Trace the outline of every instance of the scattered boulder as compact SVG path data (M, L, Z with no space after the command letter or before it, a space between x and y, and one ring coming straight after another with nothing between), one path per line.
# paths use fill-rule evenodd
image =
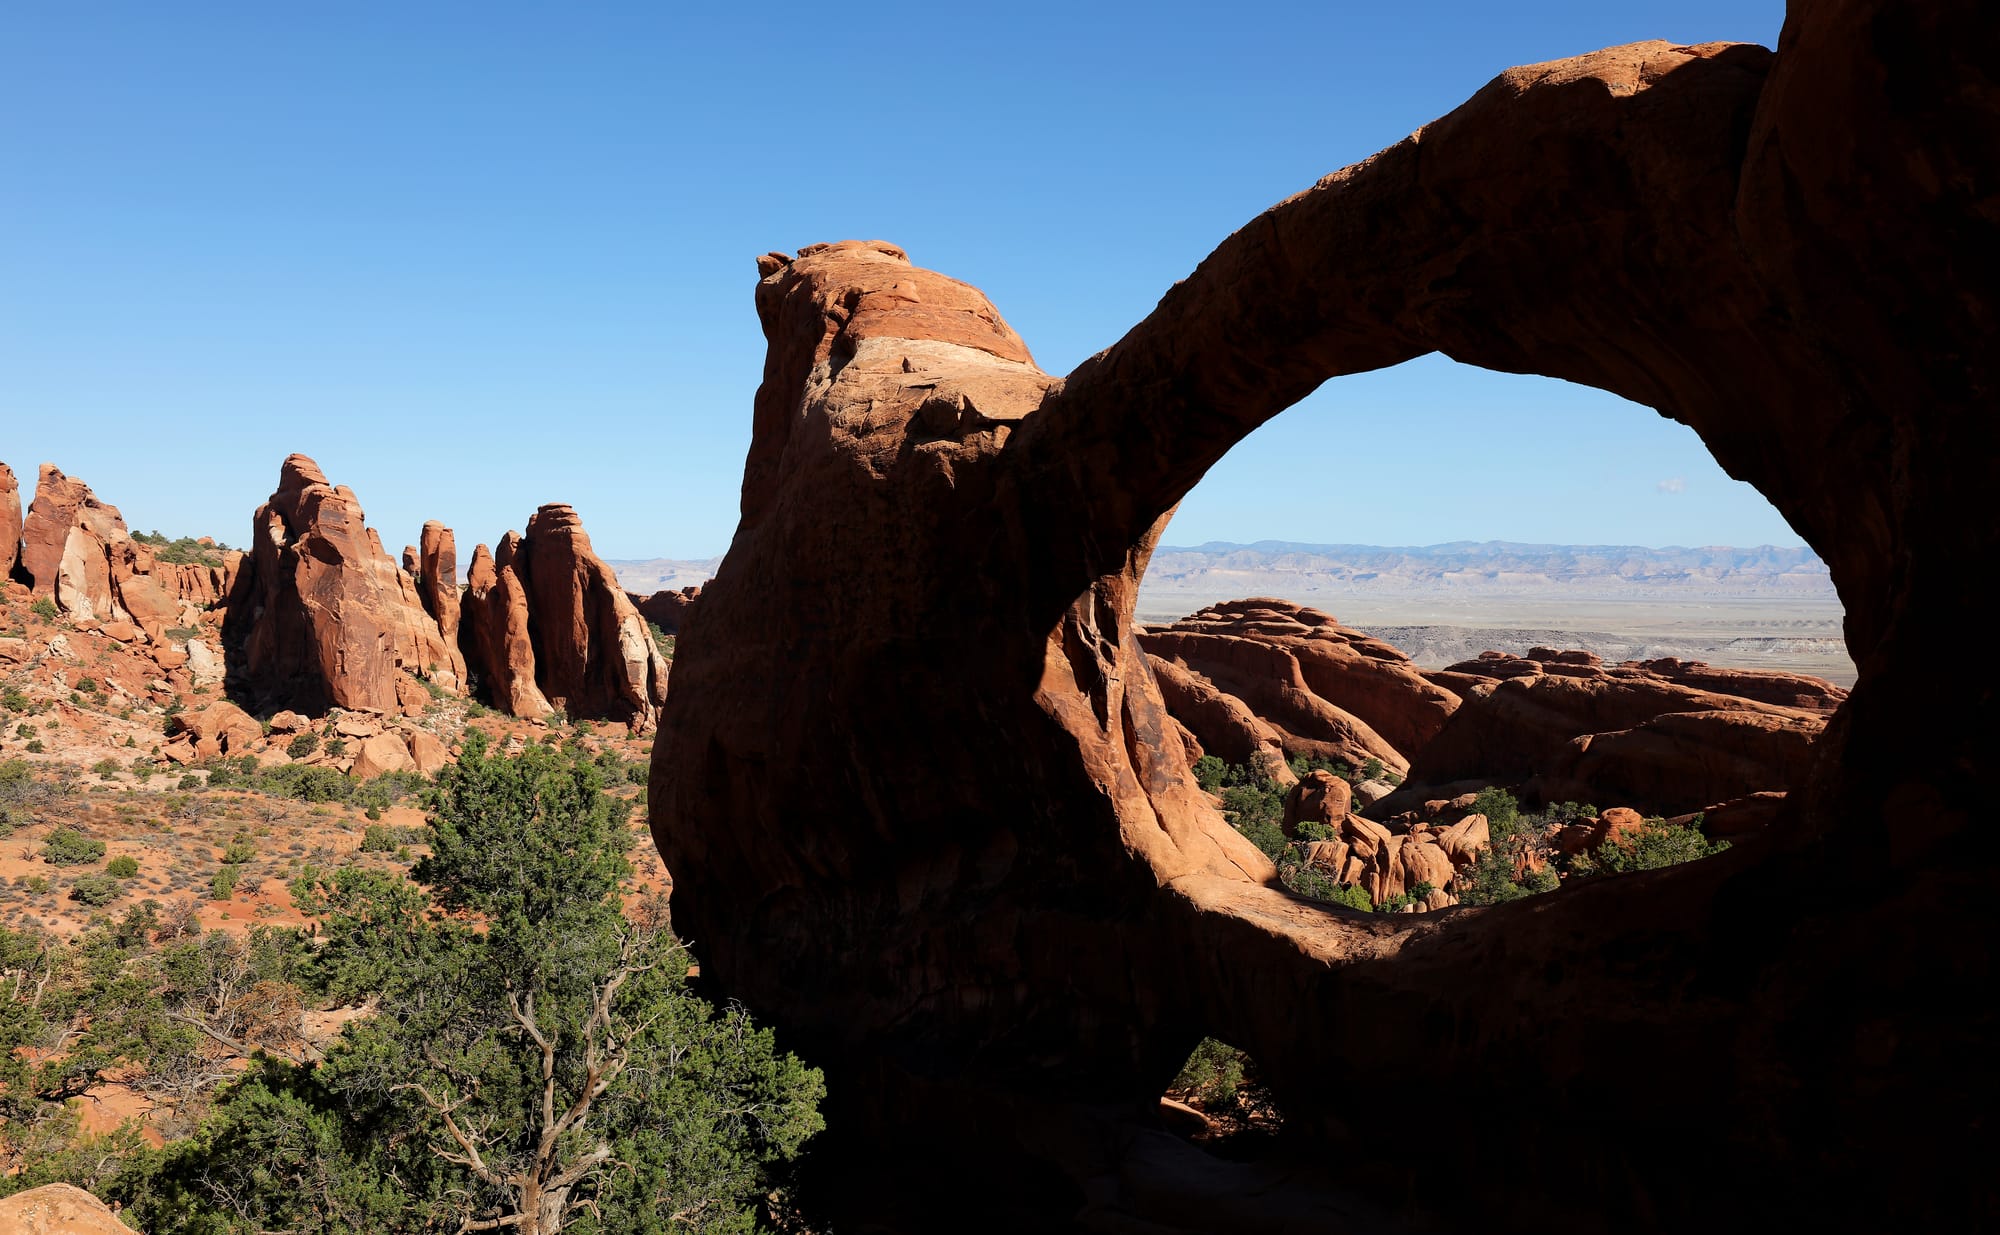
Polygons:
M132 1229L124 1224L113 1210L87 1191L66 1183L56 1183L25 1190L0 1200L0 1235L132 1235Z
M413 765L411 750L397 734L377 732L360 741L353 750L349 774L359 780L366 780L388 773L409 770Z
M1353 795L1349 782L1324 770L1314 770L1298 780L1290 790L1285 801L1282 827L1287 838L1298 838L1298 824L1307 822L1321 825L1338 832L1350 813Z
M263 737L263 729L258 721L233 703L223 700L211 704L197 712L182 714L178 719L193 746L193 753L197 759L207 759L225 755L239 755L245 753Z
M413 729L404 733L411 765L418 772L427 777L436 775L452 762L451 752L440 739L425 730Z

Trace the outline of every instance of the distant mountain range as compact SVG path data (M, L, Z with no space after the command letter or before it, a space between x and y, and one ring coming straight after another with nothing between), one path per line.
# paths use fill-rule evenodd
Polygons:
M703 583L713 576L721 560L720 556L697 560L661 558L638 560L623 560L607 559L626 591L646 596L661 590L675 590Z
M1161 546L1155 553L1144 585L1149 592L1240 596L1266 592L1285 596L1335 586L1352 593L1423 591L1588 591L1598 596L1639 595L1660 590L1833 598L1834 592L1825 562L1805 547L1663 547L1535 544L1495 541L1400 547L1261 541L1249 545L1215 541L1195 547Z
M1834 598L1826 564L1807 547L1778 547L1574 545L1460 541L1434 545L1393 547L1266 540L1250 544L1211 542L1197 546L1161 546L1155 553L1144 586L1149 593L1245 596L1260 594L1292 595L1336 586L1349 593L1577 591L1600 596L1640 596L1655 591ZM611 560L626 590L643 594L701 583L713 576L721 558Z

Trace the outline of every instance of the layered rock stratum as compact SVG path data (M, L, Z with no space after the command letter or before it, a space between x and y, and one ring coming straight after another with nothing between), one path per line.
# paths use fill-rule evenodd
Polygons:
M986 298L880 242L843 242L760 259L757 307L769 347L732 549L689 615L651 777L653 832L681 885L675 922L703 946L704 975L766 1014L829 1071L830 1160L854 1214L962 1212L966 1194L1015 1228L1254 1229L1326 1229L1341 1208L1306 1178L1163 1170L1154 1135L1115 1113L1146 1111L1203 1034L1247 1048L1319 1164L1376 1160L1397 1181L1438 1169L1434 1140L1379 1136L1384 1119L1452 1114L1454 1190L1486 1225L1688 1226L1725 1211L1747 1223L1956 1222L1997 1207L1989 1172L1990 1014L1963 996L1991 968L1990 847L1976 843L1997 706L1988 690L1936 690L1936 649L1974 645L1983 613L1962 564L1993 559L2000 533L1985 509L2000 387L2000 109L1992 15L1972 1L1833 0L1792 8L1779 49L1649 42L1510 71L1403 143L1323 179L1235 232L1123 339L1064 378L1045 373ZM1427 354L1595 385L1693 426L1726 470L1760 489L1828 565L1859 672L1770 828L1711 860L1488 908L1372 919L1294 899L1196 787L1132 615L1137 585L1173 506L1230 445L1325 381ZM1524 1187L1561 1162L1562 1187Z

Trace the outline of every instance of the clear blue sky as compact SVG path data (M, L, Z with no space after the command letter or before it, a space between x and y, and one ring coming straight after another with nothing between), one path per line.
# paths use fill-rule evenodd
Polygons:
M1114 341L1224 236L1270 204L1450 110L1503 68L1646 38L1776 42L1779 0L1422 0L1269 4L1194 4L536 5L16 4L0 9L0 456L29 482L43 459L87 479L137 527L241 541L286 452L305 451L356 492L393 552L433 516L456 527L461 545L492 540L548 500L575 504L606 557L707 556L727 546L763 351L752 303L756 254L853 236L892 239L925 264L982 286L1054 373ZM1396 544L1478 539L1657 544L1799 543L1759 495L1722 475L1689 430L1599 392L1431 361L1333 383L1238 447L1186 502L1168 541L1277 539Z

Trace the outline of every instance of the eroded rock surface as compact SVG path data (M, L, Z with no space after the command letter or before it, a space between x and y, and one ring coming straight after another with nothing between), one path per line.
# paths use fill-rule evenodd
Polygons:
M1170 625L1142 632L1139 639L1156 671L1167 661L1235 699L1275 733L1286 754L1333 760L1359 770L1372 759L1401 775L1413 754L1433 739L1459 704L1455 694L1426 680L1406 655L1390 645L1346 627L1324 612L1281 599L1259 598L1215 604ZM1204 722L1198 723L1169 697L1170 710L1210 746ZM1203 706L1195 716L1214 716L1213 706Z
M1463 691L1462 705L1410 762L1408 798L1421 798L1424 787L1472 781L1520 786L1529 797L1542 801L1607 800L1670 816L1757 792L1780 791L1803 782L1811 766L1813 747L1826 725L1825 711L1759 702L1758 696L1816 700L1845 698L1846 692L1812 677L1753 671L1691 671L1682 663L1643 662L1606 665L1590 653L1534 648L1527 657L1491 652L1430 675ZM1691 680L1747 690L1751 697L1683 684Z
M244 645L244 688L259 701L316 713L331 707L388 712L400 711L404 679L451 673L456 651L445 644L437 623L423 607L415 580L387 555L351 489L333 486L312 459L296 453L284 460L277 489L253 519L253 543L230 606L227 629Z
M1991 969L1990 846L1965 842L1985 812L1996 703L1990 691L1935 689L1936 649L1976 645L1984 620L1963 565L1997 558L1989 498L2000 385L2000 102L1991 11L1974 1L1833 0L1794 7L1780 48L1644 43L1510 71L1412 138L1279 204L1230 237L1121 341L1060 380L1043 373L984 297L876 242L825 246L761 260L757 306L769 346L734 544L688 620L650 785L654 835L677 872L676 924L703 946L704 975L768 1014L830 1073L829 1145L852 1206L990 1195L1041 1221L1188 1229L1189 1206L1145 1185L1103 1111L1148 1111L1196 1038L1211 1033L1254 1054L1295 1127L1335 1143L1320 1161L1385 1158L1434 1173L1435 1146L1378 1134L1384 1113L1447 1111L1478 1154L1455 1158L1451 1192L1489 1225L1690 1225L1724 1202L1746 1222L1955 1222L1996 1209L1990 1171L1991 1015L1961 996ZM1728 472L1757 486L1831 567L1859 674L1774 830L1717 858L1487 909L1381 919L1326 910L1272 888L1273 872L1196 791L1131 617L1137 583L1168 512L1231 444L1326 380L1429 353L1613 390L1693 426ZM1563 1188L1521 1190L1560 1161Z
M475 549L462 616L461 641L469 664L493 704L518 716L541 716L559 708L571 716L616 719L636 730L652 728L666 693L667 667L635 605L618 585L614 572L596 555L574 510L565 504L545 505L530 519L525 537L509 532L493 555L482 544Z
M23 516L18 481L11 469L4 462L0 462L0 586L4 586L11 575L20 556Z

